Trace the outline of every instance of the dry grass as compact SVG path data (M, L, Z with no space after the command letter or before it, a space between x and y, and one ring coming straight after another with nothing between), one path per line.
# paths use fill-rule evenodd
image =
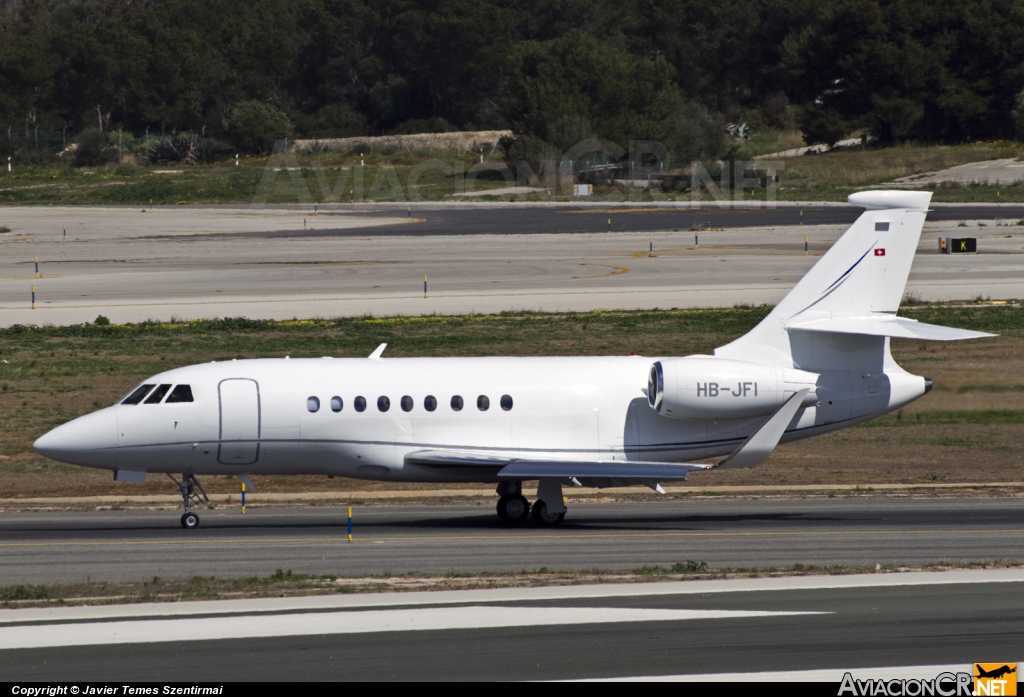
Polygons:
M908 145L888 148L844 149L820 155L814 155L786 159L782 176L784 189L855 188L888 182L901 177L935 171L966 163L1021 156L1021 148L1008 145L975 144L958 146L928 146Z
M1000 561L982 562L961 562L941 561L923 566L872 565L862 566L817 566L798 563L785 567L711 569L703 562L688 560L669 567L644 566L626 572L597 569L578 571L558 571L545 568L503 573L455 573L438 576L416 574L357 577L305 575L279 570L275 574L227 579L214 577L195 576L182 580L165 580L158 577L142 582L55 584L0 587L0 608L11 608L98 605L273 597L288 597L361 593L462 590L564 586L595 584L788 577L959 570L965 569L1022 568L1018 565Z
M766 130L756 133L737 149L737 159L749 159L760 156L803 147L806 146L801 130L796 129L786 130Z

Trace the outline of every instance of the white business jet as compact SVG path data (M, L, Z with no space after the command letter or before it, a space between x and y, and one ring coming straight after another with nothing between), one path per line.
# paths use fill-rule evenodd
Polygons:
M507 522L557 526L566 515L562 487L643 485L661 492L661 483L686 479L690 471L758 465L778 444L846 428L904 406L928 392L932 381L903 371L890 356L889 337L955 341L993 335L921 323L896 316L931 198L929 192L875 191L852 194L848 201L867 210L767 317L749 333L707 356L670 357L470 358L382 358L383 344L367 358L265 359L207 363L170 370L147 379L118 404L81 417L50 431L34 442L36 452L58 461L112 470L116 481L143 482L147 473L177 474L185 511L180 523L189 530L200 524L192 505L207 501L196 475L234 475L251 486L250 475L318 474L401 482L496 482L499 518ZM539 480L537 499L531 504L522 494L523 481ZM693 461L725 456L715 465Z

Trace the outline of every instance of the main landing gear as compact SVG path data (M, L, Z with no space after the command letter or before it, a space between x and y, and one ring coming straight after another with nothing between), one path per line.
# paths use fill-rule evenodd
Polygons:
M502 522L511 525L524 524L531 516L535 524L545 527L555 527L562 523L566 510L563 500L560 479L541 479L538 491L538 497L532 506L522 494L522 481L499 482L497 492L500 496L497 506L497 513Z
M169 474L167 476L173 480L179 488L183 501L185 511L181 519L182 527L189 530L197 528L200 522L198 515L190 510L193 503L202 504L210 502L208 497L196 478L191 474L183 474L180 482Z

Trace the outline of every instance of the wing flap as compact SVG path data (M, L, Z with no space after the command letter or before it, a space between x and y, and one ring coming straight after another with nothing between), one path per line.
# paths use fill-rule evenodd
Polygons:
M517 480L527 480L544 478L577 479L583 486L605 487L609 486L644 485L655 489L657 481L684 480L690 471L711 469L712 465L685 463L675 463L632 461L573 461L542 458L534 459L477 453L465 451L424 450L406 454L405 463L442 469L465 468L490 468L498 470L497 475L500 479Z
M576 461L562 461L518 460L507 465L498 473L498 477L510 479L575 478L581 481L609 479L616 480L630 480L638 485L649 481L685 480L690 471L710 469L711 465L684 463L666 463L611 461L580 462Z
M890 315L873 314L865 316L842 316L800 320L799 316L786 323L785 328L789 330L853 334L942 341L961 340L996 336L993 334L924 323L912 319Z

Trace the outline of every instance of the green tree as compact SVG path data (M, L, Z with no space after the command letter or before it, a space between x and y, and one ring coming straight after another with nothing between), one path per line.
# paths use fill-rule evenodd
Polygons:
M680 106L681 101L678 89L673 81L674 71L663 58L637 58L624 51L611 49L583 32L572 31L563 37L544 42L525 42L516 47L507 70L507 93L503 106L504 116L517 132L543 137L565 117L587 118L595 135L623 144L634 138L658 138L663 136L668 117Z
M711 115L705 107L696 102L689 102L680 108L672 118L673 129L667 143L674 161L681 165L687 165L695 160L706 161L717 160L725 154L727 144L723 121Z
M292 132L292 124L284 113L275 107L255 100L248 100L235 105L229 112L226 126L234 144L248 152L261 153L270 152L275 141L289 137Z
M1024 141L1024 89L1017 95L1015 107L1012 113L1014 121L1016 136L1018 140Z
M784 41L782 67L789 77L790 91L796 102L810 107L804 114L813 121L832 111L852 127L867 127L884 142L908 138L957 140L1010 133L1013 98L1024 84L1024 6L1010 0L987 0L965 4L949 3L938 0L839 0L818 5L809 22Z

